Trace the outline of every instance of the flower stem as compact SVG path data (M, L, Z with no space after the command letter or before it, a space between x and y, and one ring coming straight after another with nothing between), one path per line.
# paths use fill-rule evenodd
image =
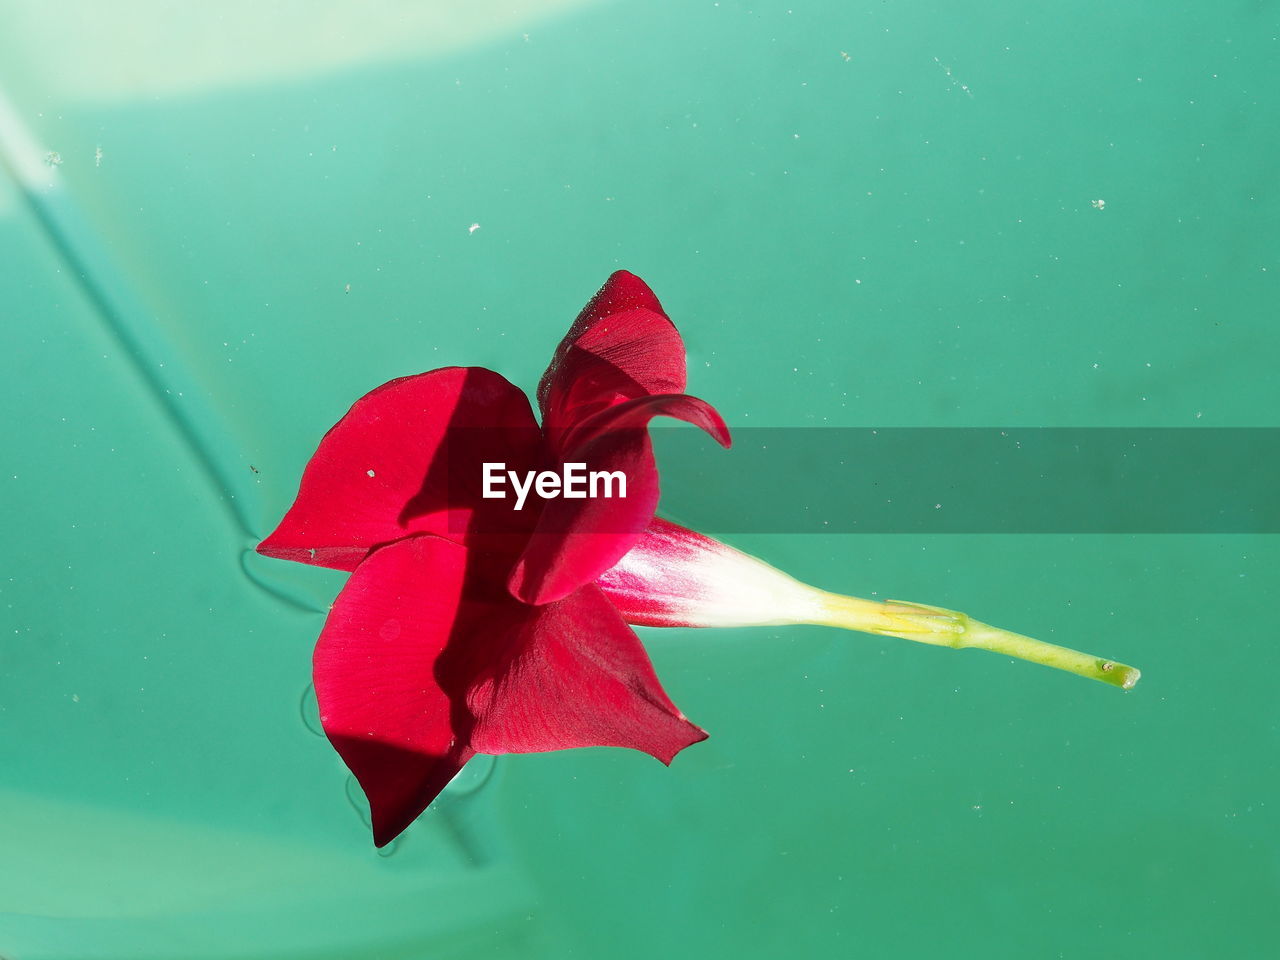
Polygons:
M812 622L941 646L987 650L1066 671L1128 690L1137 683L1141 675L1138 669L987 625L958 612L926 605L900 601L880 602L822 592L819 612Z

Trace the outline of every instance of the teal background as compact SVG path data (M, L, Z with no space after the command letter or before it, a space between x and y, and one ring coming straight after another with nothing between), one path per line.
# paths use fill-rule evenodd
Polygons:
M11 958L512 957L1244 957L1265 955L1278 939L1276 538L1260 536L736 536L733 542L807 581L846 592L948 605L1005 627L1140 665L1145 679L1129 694L1025 664L815 628L641 631L670 695L713 736L663 768L638 752L586 750L475 763L390 851L375 853L337 756L308 726L309 653L342 575L258 558L251 548L278 520L319 437L358 395L389 378L451 363L489 365L530 390L571 318L612 269L628 267L650 282L687 339L691 389L743 426L1276 426L1280 7L1273 3L775 3L559 0L461 3L95 4L0 0L0 372L6 411L0 445L4 551L0 603L0 955ZM964 471L923 449L919 471ZM723 483L749 485L724 454Z

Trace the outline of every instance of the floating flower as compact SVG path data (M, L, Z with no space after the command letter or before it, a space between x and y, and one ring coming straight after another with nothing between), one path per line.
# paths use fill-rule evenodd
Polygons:
M666 696L638 638L593 581L617 562L644 533L658 502L658 476L646 427L659 414L695 423L727 447L729 432L712 406L685 394L685 348L650 288L630 273L617 272L589 303L561 343L538 387L539 426L523 393L498 374L482 368L446 368L392 381L366 395L326 434L304 472L296 501L273 533L257 547L263 555L353 571L326 620L314 655L314 679L323 728L369 798L376 844L384 845L415 819L472 755L532 752L596 745L633 747L668 763L679 750L706 737ZM537 497L517 508L512 498L485 498L481 482L485 464L498 463L524 477L579 463L626 478L624 497Z
M618 271L589 303L558 347L538 387L539 425L524 394L498 374L483 368L445 368L389 382L367 394L326 434L304 472L296 502L258 551L267 556L353 571L324 624L314 655L314 680L323 728L369 798L375 843L385 845L418 816L472 756L603 745L640 749L667 764L683 748L706 737L667 697L631 625L726 626L816 622L947 646L990 649L1129 688L1139 679L1137 670L977 623L960 613L916 604L860 600L812 588L727 545L655 517L659 481L646 426L658 414L693 422L728 447L728 430L712 406L685 394L684 344L650 289L634 275ZM571 471L587 464L600 473L625 478L625 496L571 496ZM521 496L489 496L484 478L497 463Z

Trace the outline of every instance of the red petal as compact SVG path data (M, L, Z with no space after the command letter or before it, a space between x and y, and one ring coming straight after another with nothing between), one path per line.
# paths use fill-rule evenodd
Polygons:
M649 287L636 276L625 271L614 272L586 306L556 350L536 392L544 426L555 437L574 424L614 404L650 394L681 393L686 388L685 351L681 338Z
M498 753L541 751L581 746L623 746L642 750L667 763L683 747L705 738L705 733L685 719L666 696L638 639L600 592L591 586L560 602L536 608L513 601L483 557L455 543L430 536L414 536L379 549L361 563L334 604L314 653L315 684L323 728L369 798L376 844L385 845L420 814L475 752Z
M617 405L577 425L564 437L565 460L581 458L590 445L602 438L630 431L643 432L654 416L670 416L700 427L726 448L730 446L731 440L727 425L713 406L699 398L685 394L666 394L637 398Z
M431 532L462 541L472 520L488 530L528 528L536 518L536 512L513 513L509 501L479 499L482 461L506 462L510 468L524 470L537 466L542 444L525 394L498 374L487 369L453 367L394 380L368 393L327 433L304 471L297 499L275 531L257 549L267 556L351 570L375 547L417 532Z
M636 398L602 412L571 430L566 445L565 462L584 462L588 471L621 471L627 477L626 498L553 499L544 504L538 526L511 573L509 584L512 594L527 603L541 604L557 600L601 576L632 547L652 518L659 499L658 473L646 427L657 414L674 417L701 427L726 448L730 442L728 429L714 408L698 398L680 394Z
M589 746L627 747L645 752L668 764L681 749L706 738L707 734L686 719L665 694L640 641L596 587L587 586L561 601L538 608L519 630L519 643L510 659L474 687L467 700L478 721L471 735L471 747L482 753L528 753Z
M466 739L467 718L456 716L454 702L436 678L440 660L457 628L469 553L459 545L430 536L414 536L378 550L356 569L332 608L314 652L314 679L322 724L329 739L358 780L370 803L375 841L380 847L395 837L425 809L473 753Z

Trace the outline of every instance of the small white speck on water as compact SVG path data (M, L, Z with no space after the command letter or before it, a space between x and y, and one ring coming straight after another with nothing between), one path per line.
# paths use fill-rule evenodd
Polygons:
M477 222L473 222L468 228L468 233L473 234L481 228L481 225Z
M972 99L973 94L968 85L961 82L954 76L950 67L942 63L939 58L935 56L934 61L943 71L953 87L960 89L965 94Z
M1098 199L1091 201L1091 206L1095 209L1101 211L1105 209L1106 203L1105 199Z

